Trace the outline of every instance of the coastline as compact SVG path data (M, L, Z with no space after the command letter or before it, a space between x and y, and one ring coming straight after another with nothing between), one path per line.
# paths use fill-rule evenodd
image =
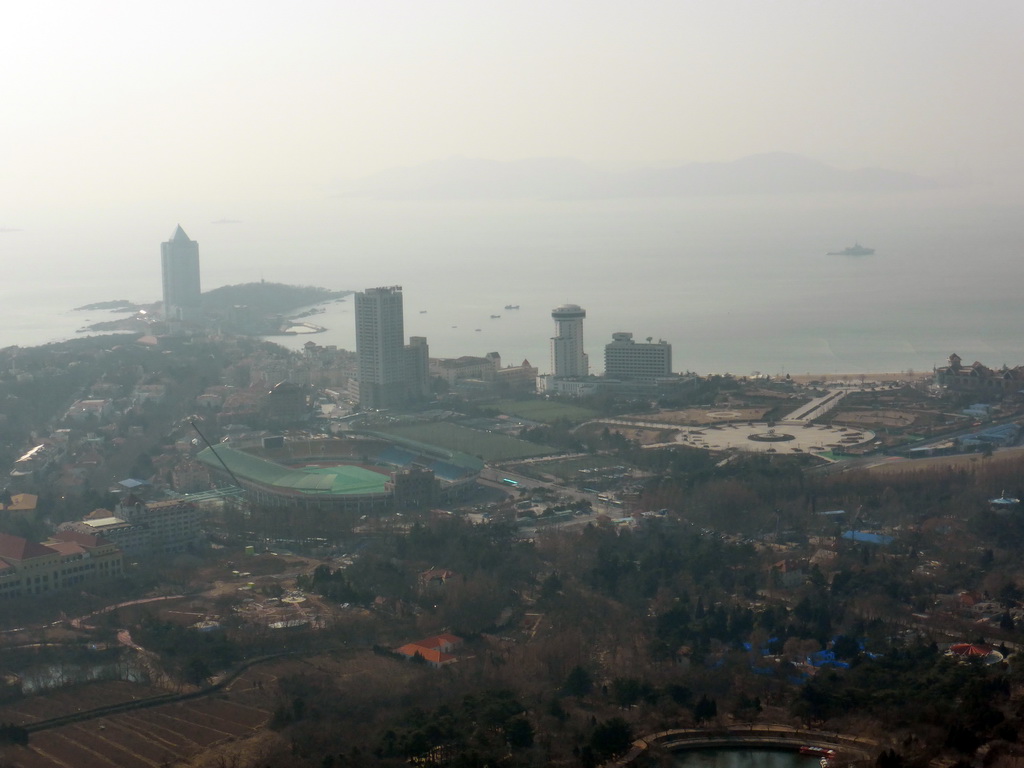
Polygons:
M919 381L933 377L931 372L911 371L902 371L898 372L881 372L863 373L859 372L814 374L794 374L789 377L793 382L805 385L815 381L828 383L867 384L874 382L881 383L893 383L901 381Z

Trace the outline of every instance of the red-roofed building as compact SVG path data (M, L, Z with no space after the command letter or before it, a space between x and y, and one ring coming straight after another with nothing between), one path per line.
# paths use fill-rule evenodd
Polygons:
M97 536L67 532L59 532L45 543L32 542L20 537L0 533L0 599L45 594L62 590L81 583L108 579L122 574L122 552L117 546Z
M463 642L462 638L451 634L446 633L426 638L416 644L427 648L436 649L448 653L462 646Z
M458 659L449 652L463 645L463 639L451 634L440 634L412 643L407 644L397 649L395 652L411 659L418 655L434 668L439 668L444 665L452 663Z
M411 660L417 656L421 657L427 664L436 669L447 664L454 663L456 659L453 655L434 649L424 647L416 643L411 643L396 649L396 653L403 655Z
M53 554L52 550L42 544L30 541L21 537L0 533L0 558L18 563Z

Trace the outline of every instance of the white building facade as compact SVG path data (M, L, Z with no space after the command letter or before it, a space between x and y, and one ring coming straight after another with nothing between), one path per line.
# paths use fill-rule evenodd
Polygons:
M671 344L665 341L638 343L633 340L633 334L628 332L615 332L611 342L604 347L605 366L604 375L609 378L630 379L652 379L671 375L672 369Z
M552 376L556 378L579 377L587 376L589 372L588 358L584 350L583 327L586 311L577 305L565 304L552 310L552 317L555 321L556 333L551 339L551 366Z

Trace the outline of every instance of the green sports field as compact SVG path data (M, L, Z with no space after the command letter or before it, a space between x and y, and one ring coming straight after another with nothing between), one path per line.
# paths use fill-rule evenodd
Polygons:
M500 412L537 422L548 423L563 419L573 422L581 422L598 417L597 412L590 409L569 403L552 400L502 400L494 405Z
M556 449L495 433L481 431L445 422L374 428L375 432L415 441L421 443L478 457L487 462L520 459L557 453Z

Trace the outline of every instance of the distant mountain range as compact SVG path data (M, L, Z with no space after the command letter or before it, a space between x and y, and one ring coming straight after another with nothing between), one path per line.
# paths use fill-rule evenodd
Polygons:
M939 181L903 172L874 168L842 170L790 152L752 155L732 162L693 163L669 168L612 172L599 170L577 160L562 158L539 158L505 162L482 159L454 157L417 166L391 169L357 180L340 188L340 196L410 199L599 198L665 197L711 195L830 193L874 193L930 189L943 186Z

